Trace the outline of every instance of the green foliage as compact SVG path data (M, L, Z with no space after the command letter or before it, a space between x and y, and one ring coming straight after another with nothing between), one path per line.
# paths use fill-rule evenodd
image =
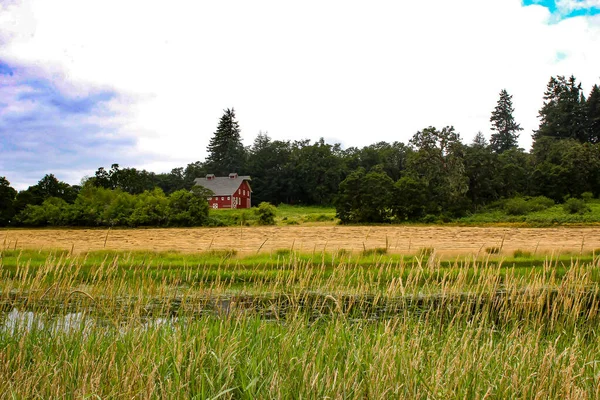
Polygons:
M518 197L506 200L504 203L504 208L505 212L509 215L524 215L531 212L541 211L553 206L555 204L553 200L543 196L538 196L533 198L528 198Z
M543 137L550 137L558 139L571 139L576 140L582 143L588 141L588 136L586 130L586 103L582 92L581 83L577 83L576 78L573 76L567 79L563 76L551 77L544 95L544 103L542 108L539 112L539 116L541 120L539 128L534 135L535 141Z
M66 224L68 220L68 204L62 199L54 197L50 197L44 201L41 205L27 205L25 209L18 215L17 220L22 224L28 226L62 226Z
M49 198L39 205L28 205L18 214L17 219L18 224L26 226L116 226L198 226L208 224L208 204L205 198L184 190L175 192L167 197L162 190L157 188L152 191L146 191L139 195L132 195L124 191L107 189L87 184L80 192L74 204L69 204L62 199L54 197Z
M555 205L555 202L551 199L548 198L544 196L538 196L536 197L530 198L527 202L529 207L529 211L532 212L541 211L549 208Z
M468 178L465 172L463 149L460 139L460 135L450 126L440 130L430 127L416 133L409 142L416 148L408 160L408 168L413 177L422 181L428 189L427 197L428 201L425 212L438 215L447 212L453 213L464 208L468 187Z
M121 169L117 163L111 165L110 171L106 171L102 166L95 172L95 176L91 179L91 183L96 186L108 189L119 189L131 194L140 194L146 191L151 191L161 183L161 178L156 176L156 174L143 170L140 171L134 168L127 168ZM167 179L176 184L181 184L179 176L172 176Z
M15 214L14 205L14 201L18 192L10 186L10 182L4 177L0 177L0 226L4 226L8 225L11 221Z
M424 215L427 199L427 187L424 182L410 177L404 177L395 182L392 204L392 208L394 216L398 221L412 221L420 219Z
M586 115L588 124L587 129L588 141L595 144L600 143L600 87L596 83L593 87L590 93L586 102L585 107Z
M490 121L492 124L492 129L495 133L492 134L490 141L490 146L493 151L497 153L501 153L512 148L517 148L519 131L523 130L518 123L515 122L513 115L514 109L512 103L512 97L504 88L500 93L497 105L491 116Z
M586 203L583 199L573 198L568 198L563 205L563 209L568 213L573 214L583 214L591 211L591 209Z
M255 211L258 216L258 225L275 225L276 207L267 202L262 202Z
M336 202L336 214L342 223L373 223L389 222L391 215L394 187L394 183L390 177L379 169L373 171L366 174L362 167L350 174L340 185L340 192Z
M245 170L246 151L241 141L240 130L239 124L236 119L234 108L224 110L224 113L220 120L216 131L210 141L207 150L206 168L212 173L219 176L225 176L233 172L241 173Z
M510 199L505 202L504 207L505 212L509 215L523 215L529 212L529 207L526 200L520 197Z
M506 183L502 179L501 174L501 170L503 166L497 154L492 151L491 147L486 144L485 139L480 131L474 141L470 146L463 146L465 173L468 178L469 183L467 195L468 198L475 207L480 206L496 199L502 195L502 191Z
M317 204L322 205L332 205L340 183L343 179L343 165L341 157L341 150L339 144L333 145L327 144L322 137L320 140L311 145L308 141L298 141L293 144L289 162L287 169L288 185L287 198L287 203L311 205Z
M207 202L204 196L200 196L187 190L180 190L173 193L169 196L168 203L169 212L168 219L168 224L171 226L198 226L203 225L206 223L209 211Z
M289 201L294 189L290 181L293 175L290 166L291 156L293 149L289 141L287 142L277 140L273 141L267 134L259 133L251 147L248 159L248 169L252 175L253 200L259 203L263 201L268 201L274 204L278 204L284 202Z

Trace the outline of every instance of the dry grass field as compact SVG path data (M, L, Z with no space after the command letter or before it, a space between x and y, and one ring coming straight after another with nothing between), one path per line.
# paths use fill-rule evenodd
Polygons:
M537 254L578 254L582 251L591 251L600 247L600 228L508 228L486 227L442 227L438 226L424 227L378 226L374 227L346 226L291 226L286 227L202 228L176 229L39 229L32 230L22 229L0 230L0 243L4 249L72 249L76 252L104 249L115 250L138 250L196 252L223 249L236 249L241 255L290 248L301 251L335 251L341 249L352 251L388 247L389 253L404 254L416 253L423 248L433 248L439 256L452 256L479 253L490 247L502 247L502 254L509 254L518 249Z

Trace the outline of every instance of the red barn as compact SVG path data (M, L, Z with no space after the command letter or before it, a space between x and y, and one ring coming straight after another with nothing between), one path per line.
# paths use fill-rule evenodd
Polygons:
M232 173L227 177L217 177L213 174L209 174L204 178L199 178L195 179L195 184L206 188L213 192L213 196L207 198L210 207L214 209L241 208L251 208L251 188L248 182L252 179L248 176L240 176L236 173Z

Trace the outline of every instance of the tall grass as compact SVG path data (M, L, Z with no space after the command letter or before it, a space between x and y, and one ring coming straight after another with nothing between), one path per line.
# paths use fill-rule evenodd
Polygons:
M167 274L160 274L155 260L134 262L116 254L91 262L68 253L54 254L38 265L23 257L14 263L0 265L0 398L381 398L599 398L600 342L597 335L600 301L598 262L581 262L575 259L561 270L549 260L536 269L523 270L469 258L445 267L438 261L417 257L412 260L379 258L367 266L356 264L343 253L333 264L302 259L291 251L262 264L241 265L233 257L223 257L220 265L188 263Z

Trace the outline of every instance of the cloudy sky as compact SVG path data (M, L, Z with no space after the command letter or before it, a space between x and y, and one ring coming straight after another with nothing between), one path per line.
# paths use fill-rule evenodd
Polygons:
M324 139L347 146L364 146L379 141L407 141L415 132L428 126L454 125L466 143L480 130L489 138L489 118L501 89L506 88L513 97L516 119L524 128L519 143L528 150L546 84L552 75L575 75L587 91L600 80L600 0L434 0L411 2L392 0L307 0L294 2L278 0L162 1L138 0L0 0L0 176L6 176L15 188L24 189L49 172L73 185L99 168L113 163L161 172L205 158L207 145L225 108L235 107L245 144L250 145L260 130L277 139Z

